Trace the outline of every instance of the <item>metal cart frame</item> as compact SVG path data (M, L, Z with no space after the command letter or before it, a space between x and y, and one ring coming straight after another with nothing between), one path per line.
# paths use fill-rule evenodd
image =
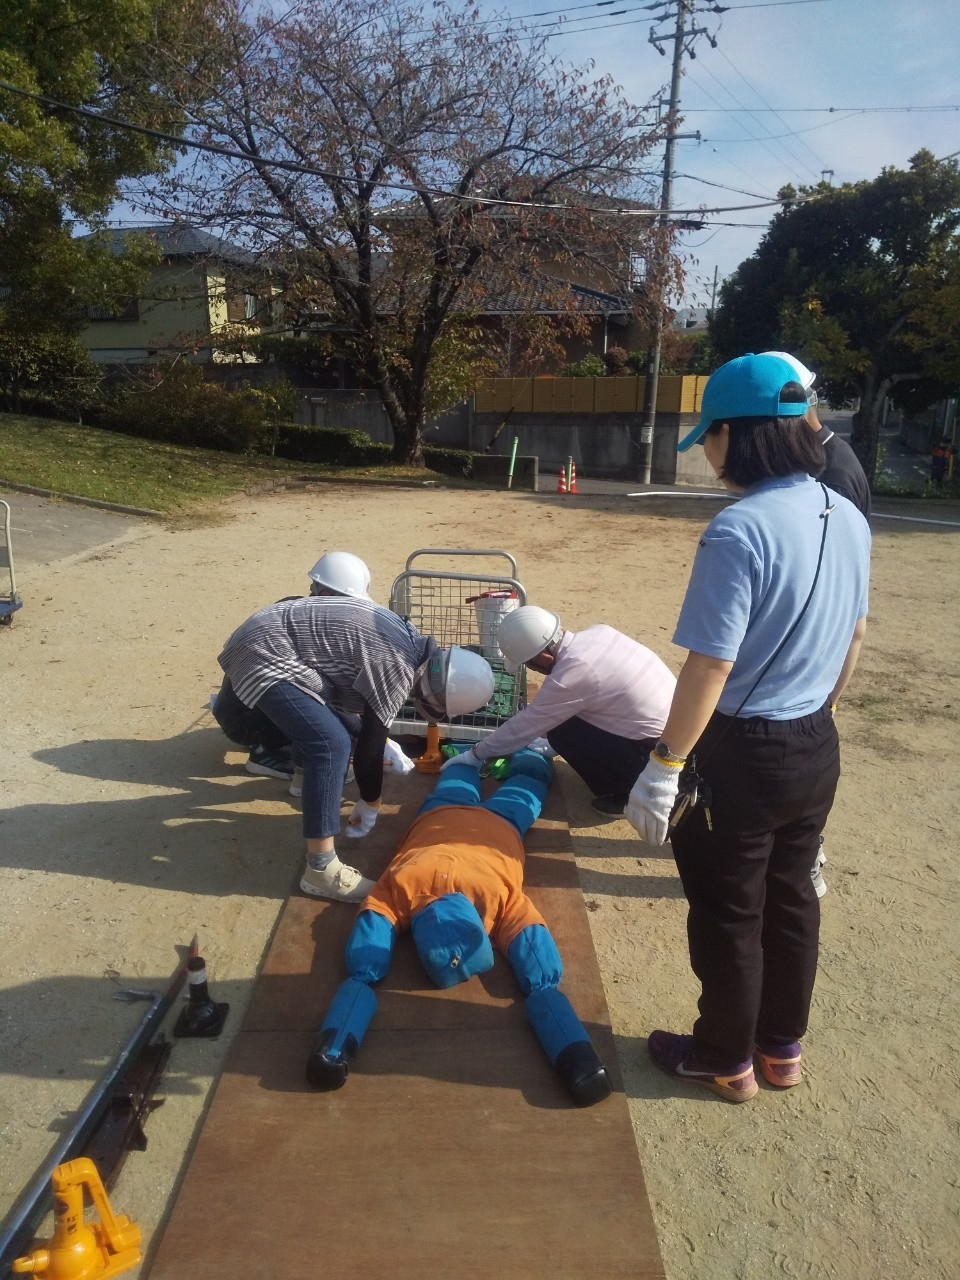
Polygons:
M4 532L4 542L0 550L0 565L5 561L9 571L10 591L7 595L0 593L0 625L11 625L14 612L21 608L23 602L17 591L10 532L11 522L11 513L9 504L4 500L0 500L0 505L4 510L3 528Z
M486 707L440 726L440 735L462 742L475 742L493 732L503 722L527 704L525 667L515 674L505 672L503 658L489 632L481 623L482 608L478 610L475 603L488 592L508 591L516 596L519 606L526 602L526 592L517 578L517 561L507 551L492 549L423 548L408 555L405 566L392 585L389 606L392 611L409 619L421 633L432 635L441 646L455 644L482 654L492 667L496 684L494 697ZM466 557L505 561L510 571L499 573L429 568L415 563L426 558L460 561ZM426 737L428 726L408 700L391 727L391 734Z

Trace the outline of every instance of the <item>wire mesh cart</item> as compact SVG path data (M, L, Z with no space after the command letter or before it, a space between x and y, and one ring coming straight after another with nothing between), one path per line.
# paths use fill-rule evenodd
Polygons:
M391 587L390 610L409 619L422 634L432 635L441 646L454 644L481 654L491 664L496 688L492 700L477 712L458 717L440 726L440 735L461 742L476 742L493 731L526 704L526 675L524 667L516 675L504 671L503 656L496 643L496 631L504 614L526 602L525 590L517 578L517 563L507 551L488 549L466 550L442 548L426 548L412 552ZM427 736L428 726L408 700L390 729L394 735ZM476 567L476 572L467 567L468 558Z
M17 591L10 531L11 513L9 503L0 499L0 505L3 509L3 542L0 546L0 568L6 568L9 573L10 590L8 594L0 593L0 625L11 625L14 612L22 607L22 601Z

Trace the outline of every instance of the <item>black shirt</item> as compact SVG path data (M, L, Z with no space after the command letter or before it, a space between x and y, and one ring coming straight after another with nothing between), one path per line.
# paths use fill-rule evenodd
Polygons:
M860 462L850 445L823 425L816 435L824 449L827 465L817 478L830 488L852 501L865 517L870 518L871 496L868 482Z

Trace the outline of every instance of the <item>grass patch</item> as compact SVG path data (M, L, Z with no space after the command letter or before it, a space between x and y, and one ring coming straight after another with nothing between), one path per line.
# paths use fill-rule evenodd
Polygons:
M359 479L373 482L398 480L466 487L470 484L428 470L410 467L334 468L277 458L258 457L171 445L127 436L95 428L24 415L0 414L0 480L111 503L155 510L167 514L184 513L204 502L224 498L260 485L289 479Z
M861 712L865 718L877 725L887 724L891 722L897 713L898 704L896 699L884 694L861 693L848 696L843 700Z

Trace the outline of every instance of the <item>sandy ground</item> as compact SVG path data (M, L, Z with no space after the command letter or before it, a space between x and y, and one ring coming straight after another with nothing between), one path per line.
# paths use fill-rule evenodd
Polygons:
M141 1223L147 1242L163 1219L222 1059L236 1030L283 900L294 889L300 865L299 817L280 782L249 777L205 710L221 643L236 624L267 601L304 590L306 569L323 549L347 547L366 558L382 601L409 551L425 546L502 547L514 552L529 599L559 610L570 627L606 620L654 648L676 669L683 655L669 641L700 528L715 508L710 502L320 487L311 491L243 499L222 506L220 522L187 529L142 523L91 553L18 571L25 607L0 634L4 750L0 762L0 930L4 956L0 990L0 1215L9 1206L143 1012L111 999L118 986L163 986L177 963L177 948L198 933L215 998L232 1002L227 1032L218 1042L178 1041L164 1079L165 1104L148 1119L148 1151L130 1155L113 1196L115 1207ZM859 671L840 713L845 775L828 831L821 967L805 1054L806 1082L786 1095L765 1088L750 1105L736 1107L671 1082L648 1061L644 1037L656 1026L687 1031L695 1014L696 988L687 964L682 894L669 851L642 846L622 820L597 826L581 781L561 767L584 891L667 1272L674 1280L909 1277L943 1280L960 1275L957 938L958 930L958 528L876 521L870 629Z

